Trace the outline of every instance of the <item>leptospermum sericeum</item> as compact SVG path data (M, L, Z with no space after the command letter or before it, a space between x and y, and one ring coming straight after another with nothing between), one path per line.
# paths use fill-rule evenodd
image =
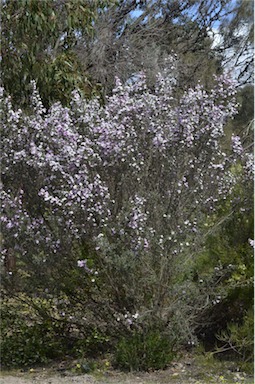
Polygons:
M43 259L68 254L74 241L88 242L97 252L101 252L106 242L115 242L134 253L138 258L151 249L155 255L169 254L179 256L186 249L192 246L203 230L204 218L214 212L219 201L226 199L237 181L230 167L239 159L244 165L244 172L251 175L250 169L251 159L245 156L239 136L232 136L233 149L226 153L222 149L221 140L224 135L224 123L236 114L235 85L229 78L222 76L215 78L215 87L207 92L201 84L177 97L174 79L164 73L158 75L154 91L147 88L145 75L140 74L133 83L123 85L117 78L113 93L102 106L97 98L89 101L85 100L75 90L70 108L63 107L60 103L55 103L48 112L43 107L34 82L32 84L31 113L13 109L10 98L1 89L2 129L2 230L4 241L3 254L13 247L22 255L44 253Z

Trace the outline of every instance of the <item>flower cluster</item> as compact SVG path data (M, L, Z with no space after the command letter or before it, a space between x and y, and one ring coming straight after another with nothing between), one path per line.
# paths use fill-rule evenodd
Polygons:
M215 87L209 93L200 84L194 89L189 89L179 98L175 97L175 80L167 74L159 75L154 91L147 89L145 76L141 74L134 81L124 85L118 80L112 94L103 107L97 98L90 101L83 100L78 92L74 92L70 108L64 108L57 102L47 112L43 107L34 82L31 105L32 111L29 115L23 111L13 109L10 98L6 97L2 89L2 158L3 190L2 195L3 207L2 226L5 249L16 245L21 254L44 254L43 259L69 252L74 240L92 243L98 253L102 248L102 238L106 243L118 241L122 248L135 249L138 254L149 249L155 254L168 252L178 254L191 246L208 214L214 210L219 200L227 197L236 181L229 170L237 157L243 154L239 137L232 137L234 153L230 158L221 148L225 122L236 113L236 106L234 84L224 77L217 78ZM85 260L80 260L77 265L89 272Z
M126 314L118 313L119 314L115 313L113 315L117 322L121 322L123 324L128 328L134 324L136 324L136 322L139 317L139 313L137 312L133 313L135 314L131 314L128 312L124 313Z
M243 148L240 137L238 136L232 135L232 146L233 150L237 155L241 155L243 152Z

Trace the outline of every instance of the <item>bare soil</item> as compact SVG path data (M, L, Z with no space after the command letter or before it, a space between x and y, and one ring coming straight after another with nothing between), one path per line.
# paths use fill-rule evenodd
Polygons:
M45 368L32 368L27 370L1 371L0 376L0 384L111 384L201 384L213 383L216 384L222 383L233 384L254 384L253 375L241 371L237 364L233 362L220 362L209 360L202 356L194 358L188 357L181 360L171 363L168 369L154 372L143 372L125 373L115 370L110 367L108 362L101 364L99 368L88 374L83 373L79 373L79 364L73 362L72 368L66 367L64 362L57 365Z

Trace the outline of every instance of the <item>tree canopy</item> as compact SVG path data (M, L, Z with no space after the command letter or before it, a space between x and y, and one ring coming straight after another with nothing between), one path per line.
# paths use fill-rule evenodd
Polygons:
M212 2L208 0L182 1L152 1L124 0L120 1L50 0L41 1L33 0L7 0L2 5L1 47L2 65L2 85L12 96L14 102L26 104L29 97L29 82L35 80L45 106L49 106L55 101L59 100L65 104L69 103L72 90L79 88L87 97L99 92L104 96L110 93L114 86L114 76L117 75L122 81L126 81L136 73L142 70L146 72L148 78L154 83L156 74L164 67L164 60L171 52L179 55L179 89L195 85L198 79L209 86L212 74L219 74L229 62L236 68L241 84L252 80L253 40L253 10L252 1L219 0ZM222 44L215 46L215 35L220 33Z
M6 0L2 5L1 45L2 69L2 83L6 90L10 93L17 104L26 104L28 100L30 80L36 80L43 101L46 106L57 100L67 103L74 88L79 88L89 95L93 88L86 73L73 49L77 42L77 37L85 32L89 35L93 34L93 24L98 10L106 6L108 2L99 0L94 1L74 0L46 0L42 1L34 0Z

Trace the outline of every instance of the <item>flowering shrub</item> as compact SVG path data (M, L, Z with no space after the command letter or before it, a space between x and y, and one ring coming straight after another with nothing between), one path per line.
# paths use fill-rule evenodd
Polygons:
M238 136L232 137L233 147L226 154L221 147L225 121L236 114L235 85L231 80L223 76L215 79L215 87L207 92L199 83L195 89L187 89L182 96L177 96L174 79L164 73L159 75L153 91L147 88L146 79L141 73L134 83L123 85L117 78L115 89L103 107L98 98L88 101L81 98L78 91L74 92L70 108L65 108L59 103L54 104L48 111L44 109L34 83L32 82L31 113L13 109L10 98L2 91L1 100L2 116L2 216L3 256L7 257L9 250L13 249L20 260L31 270L37 268L36 276L46 276L53 264L67 268L77 268L84 276L100 303L107 303L104 314L123 327L135 327L136 318L132 317L132 324L116 320L124 318L126 313L139 313L139 321L149 315L168 323L173 311L173 292L171 288L187 257L191 257L201 244L208 229L205 225L209 216L214 213L219 202L227 198L242 175L231 171L239 158L244 165L244 172L249 176L251 159L247 159ZM76 250L85 244L89 250L85 260ZM46 289L48 281L44 279L41 285Z

